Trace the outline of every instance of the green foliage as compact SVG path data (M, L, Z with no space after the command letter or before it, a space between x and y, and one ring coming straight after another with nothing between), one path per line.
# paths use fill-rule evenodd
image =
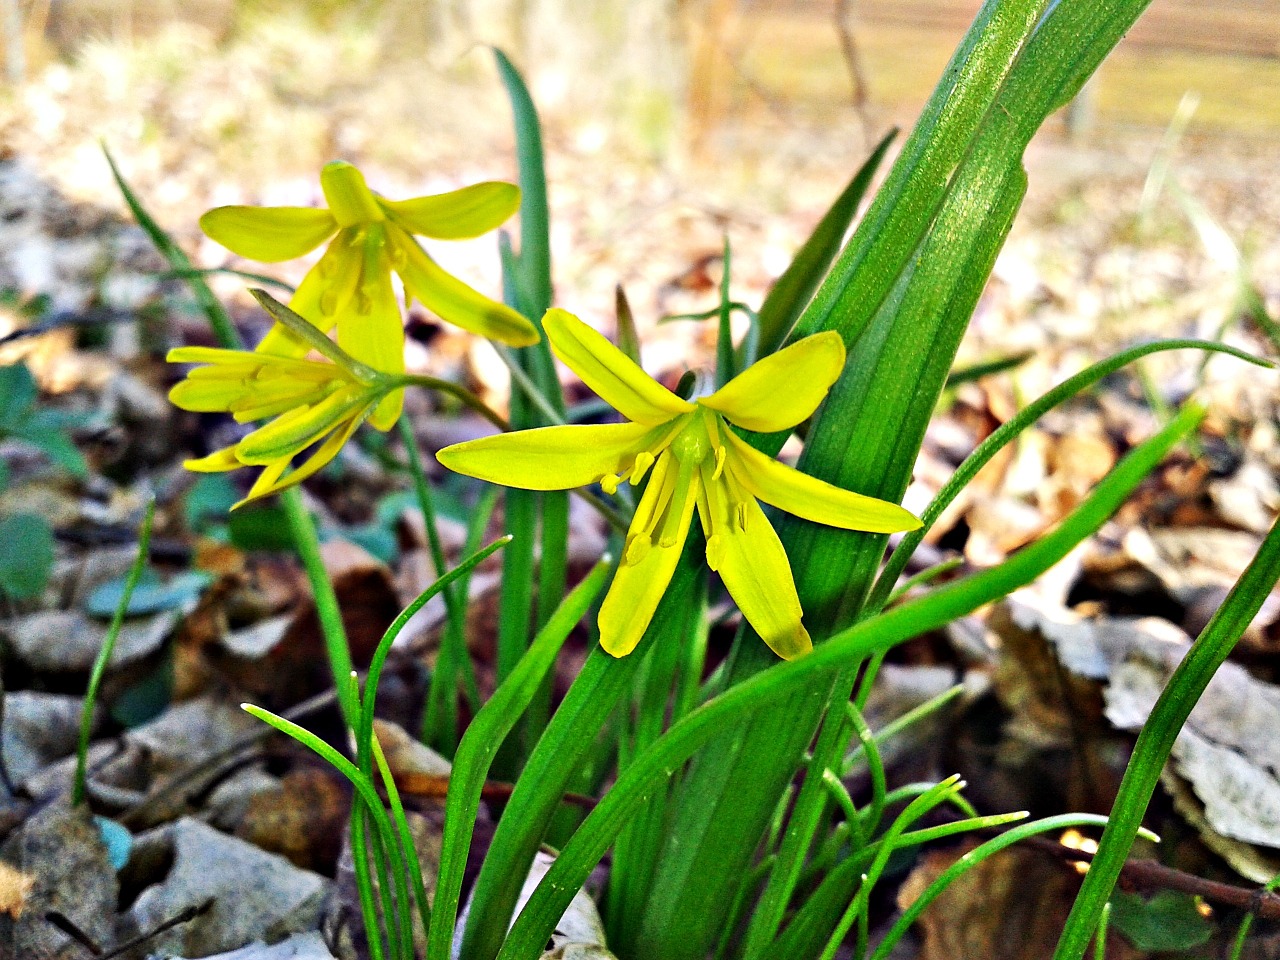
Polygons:
M1145 952L1184 951L1203 945L1213 933L1213 924L1198 911L1198 899L1189 894L1163 889L1149 898L1116 890L1111 897L1110 925L1119 932L1136 948Z
M43 517L28 513L18 513L0 518L0 541L6 548L0 551L0 590L11 599L24 599L41 594L48 581L54 562L54 542L52 529Z
M87 464L68 434L68 430L84 424L86 418L80 415L42 409L37 404L39 392L35 379L24 364L0 367L0 438L18 442L38 450L54 464L76 477L84 477L88 471Z

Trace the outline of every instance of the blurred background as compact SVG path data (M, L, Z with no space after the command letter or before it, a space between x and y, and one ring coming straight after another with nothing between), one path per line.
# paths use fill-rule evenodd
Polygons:
M756 301L871 147L891 126L909 127L978 6L977 0L604 0L586 5L552 0L3 0L7 83L0 99L0 128L5 154L69 200L120 210L99 145L106 143L160 221L215 266L226 253L198 236L197 214L217 202L312 203L318 199L317 169L339 156L362 165L376 190L404 197L480 178L515 176L509 112L485 44L500 44L526 73L546 121L559 291L564 305L600 320L612 311L614 283L626 284L641 322L710 303L724 233L735 247L733 282L747 302ZM1183 322L1174 302L1206 276L1236 283L1242 256L1266 300L1276 305L1280 83L1279 0L1157 0L1078 100L1044 131L1028 158L1032 192L998 275L1024 317L1056 302L1073 320L1047 315L1046 322L1085 332L1116 322L1128 330L1144 307L1159 304L1161 326ZM440 254L478 283L495 282L492 238ZM31 287L40 269L10 252L0 285ZM1156 265L1134 252L1135 226L1164 251ZM1205 217L1188 216L1184 192Z

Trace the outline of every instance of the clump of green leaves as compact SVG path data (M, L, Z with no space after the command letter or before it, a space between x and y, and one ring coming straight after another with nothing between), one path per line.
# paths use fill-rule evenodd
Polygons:
M69 435L70 429L83 423L83 416L44 408L39 403L39 390L34 376L23 363L0 367L0 441L20 444L43 454L53 465L79 478L87 474L87 464ZM47 582L54 560L53 532L46 519L35 513L17 511L0 514L0 543L5 543L5 550L0 552L0 592L11 599L24 599L40 594ZM10 479L7 465L0 460L0 492L7 488Z

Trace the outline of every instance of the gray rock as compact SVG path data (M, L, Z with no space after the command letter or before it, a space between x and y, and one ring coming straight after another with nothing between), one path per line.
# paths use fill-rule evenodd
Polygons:
M173 848L172 866L164 880L144 890L131 908L129 917L138 930L150 930L184 910L208 903L208 908L192 920L164 932L152 941L151 949L162 956L171 955L200 957L240 948L255 941L275 942L291 934L318 929L329 882L323 876L299 869L285 860L187 817L168 828Z

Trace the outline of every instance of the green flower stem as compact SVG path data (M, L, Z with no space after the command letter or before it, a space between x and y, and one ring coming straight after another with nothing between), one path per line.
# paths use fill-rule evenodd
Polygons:
M1255 920L1254 912L1247 912L1240 923L1229 960L1240 960L1246 940ZM1262 889L1267 892L1273 892L1280 888L1280 875L1277 875ZM1107 912L1105 908L1099 925L1100 931L1104 928L1107 918Z
M525 370L511 349L501 344L494 344L495 350L506 366L512 379L512 383L551 425L561 425L565 423L565 419Z
M398 429L405 448L415 490L423 516L429 549L436 577L444 576L446 561L439 531L430 485L424 471L415 436L408 418L402 414L398 422ZM465 592L459 593L452 587L446 587L442 594L446 610L446 628L440 658L445 658L445 648L451 652L447 655L456 659L460 647L465 652L465 623L467 596ZM451 685L456 679L456 671L441 671L439 659L432 684L448 681ZM450 756L457 732L441 730L448 742L439 744ZM456 702L456 689L445 695ZM433 691L432 702L438 700Z
M449 960L471 836L486 777L504 739L509 735L554 666L560 648L603 587L611 565L607 559L599 562L582 582L562 601L505 683L501 685L469 725L458 750L446 800L446 814L434 921L429 933L427 956L433 960Z
M388 378L388 388L393 389L401 387L415 386L444 393L455 398L499 429L505 432L511 429L511 424L504 418L467 389L450 381L425 375L407 374Z
M1101 817L1069 814L1051 817L1017 826L985 843L959 859L940 875L900 916L872 956L871 960L885 960L897 943L928 905L956 879L995 853L1024 839L1040 834L1061 832L1067 828L1099 824L1106 821Z
M1081 960L1104 907L1109 899L1162 770L1183 725L1209 683L1280 578L1280 520L1276 521L1251 563L1173 673L1141 731L1112 808L1110 819L1083 883L1054 954L1054 960Z
M81 715L77 752L77 759L72 789L71 802L74 807L84 803L86 792L87 758L94 710L100 686L107 669L134 591L146 566L155 512L155 502L153 497L147 505L140 530L138 548L134 561L127 575L123 591L92 669Z
M281 493L280 498L298 554L312 588L316 612L320 623L331 671L345 723L350 729L356 729L360 715L360 701L348 681L353 667L348 640L334 588L322 560L318 535L314 519L303 505L300 493L295 487Z

